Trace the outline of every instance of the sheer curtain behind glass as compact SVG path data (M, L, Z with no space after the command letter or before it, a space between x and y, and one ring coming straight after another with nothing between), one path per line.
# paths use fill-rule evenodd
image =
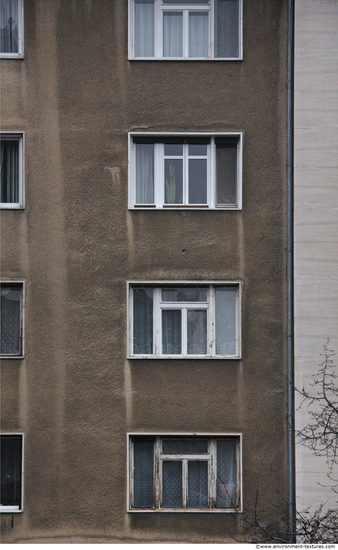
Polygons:
M18 53L18 0L0 0L0 53Z
M135 35L135 49L134 53L135 57L154 57L154 0L135 0L135 10L134 15L135 23L134 21Z
M21 318L20 314L21 302L21 290L18 288L6 286L1 286L1 355L19 355L21 348Z
M163 17L163 57L183 57L183 12L164 12Z
M19 140L9 140L7 141L1 141L0 148L0 160L1 182L1 203L19 203Z
M136 204L154 204L154 144L146 144L136 143Z
M189 12L189 57L208 57L209 54L208 49L208 23L209 19L208 12Z
M224 440L217 440L217 479L216 508L237 508L237 466L236 451L237 443L235 439L230 439Z

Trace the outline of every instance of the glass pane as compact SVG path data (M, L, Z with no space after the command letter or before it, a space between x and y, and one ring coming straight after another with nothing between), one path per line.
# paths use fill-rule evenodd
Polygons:
M1 181L1 203L19 203L19 140L10 140L8 141L1 141L0 159Z
M208 452L208 439L187 439L163 439L162 445L163 453L166 454L179 454L183 455L190 454L204 454Z
M162 290L162 300L165 302L207 302L207 289L203 288L181 288L177 289L166 289Z
M181 354L181 310L162 310L162 354L174 355L175 354Z
M189 156L207 156L207 145L205 144L189 144Z
M136 143L136 204L154 204L154 144L146 144Z
M208 461L188 461L188 508L208 508Z
M173 159L171 160L165 159L165 204L183 204L183 160L179 159Z
M1 289L1 354L5 355L10 354L20 355L21 350L21 320L20 316L21 300L21 289L16 287L2 286Z
M189 57L208 57L209 54L208 49L208 25L209 19L208 12L189 12Z
M217 0L217 3L215 13L215 33L216 37L215 44L215 57L227 57L229 58L238 57L239 53L239 0Z
M134 441L134 499L133 506L143 508L152 508L154 504L154 482L153 478L154 466L154 441Z
M189 204L207 204L207 159L189 159Z
M133 327L134 333L134 354L153 354L153 289L134 289L134 323Z
M154 0L135 0L135 51L134 53L135 57L154 57Z
M1 436L1 505L14 505L21 506L21 480L22 458L22 436Z
M18 53L18 0L1 0L0 5L0 49L1 53Z
M182 461L163 461L163 473L162 471L163 479L162 503L162 507L167 508L175 508L183 506L182 497Z
M237 201L236 193L237 173L237 145L216 145L216 170L217 192L217 205L236 205Z
M183 12L163 12L163 57L183 57Z
M216 499L216 508L237 508L237 468L236 449L237 443L236 439L217 440L217 477L216 484L217 488Z
M207 310L187 310L187 321L188 343L188 349L187 351L188 355L207 355Z
M164 152L165 156L183 156L183 144L165 144L164 147Z
M236 289L223 289L217 288L216 293L216 355L236 355Z

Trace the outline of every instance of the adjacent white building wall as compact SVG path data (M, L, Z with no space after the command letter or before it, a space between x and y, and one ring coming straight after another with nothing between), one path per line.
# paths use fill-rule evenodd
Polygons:
M294 246L295 262L294 282L295 294L295 368L296 388L307 387L321 360L320 354L328 336L331 344L338 356L338 0L295 0L295 141L294 204L295 242ZM317 458L303 446L296 444L296 503L299 511L326 501L332 504L337 500L330 489L324 488L318 484L328 485L327 468L324 458ZM310 422L305 408L297 411L300 401L296 394L296 429Z

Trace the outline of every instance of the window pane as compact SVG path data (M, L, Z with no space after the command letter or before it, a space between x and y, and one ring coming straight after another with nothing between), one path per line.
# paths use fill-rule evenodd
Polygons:
M18 53L18 0L1 0L0 5L0 49L1 53Z
M207 156L207 145L205 144L189 144L189 156Z
M136 204L154 204L154 144L146 144L136 143Z
M189 204L207 204L207 159L189 159Z
M239 53L239 0L216 0L217 3L215 11L215 33L216 37L215 44L215 57L230 57L228 58L238 57Z
M209 52L208 51L208 23L209 21L208 12L189 12L189 57L208 57Z
M217 192L217 205L236 205L237 201L236 193L237 173L237 144L220 144L216 146L216 170Z
M163 57L183 57L183 12L163 12Z
M154 57L154 0L135 0L135 57Z
M237 442L235 439L217 440L217 479L216 483L217 487L216 502L216 508L237 508L237 467L236 450Z
M183 455L190 454L204 454L208 452L208 439L163 439L163 454L179 454Z
M208 461L188 461L188 508L208 508Z
M164 147L165 156L183 156L183 144L165 144Z
M0 158L1 182L1 203L19 203L19 140L9 140L7 141L1 141Z
M134 354L153 354L153 289L134 289Z
M163 461L163 473L162 471L163 479L162 507L167 508L175 508L183 506L182 497L182 461Z
M188 355L207 355L207 310L187 310L187 321L188 343L188 349L187 351Z
M165 159L165 204L183 204L183 160L179 159Z
M5 355L10 354L14 354L19 355L21 351L21 319L20 315L21 301L21 289L17 287L12 287L3 285L1 288L1 354Z
M222 289L218 288L216 291L216 302L215 306L216 312L216 355L236 355L236 289Z
M162 310L162 353L170 355L182 353L181 348L181 310Z
M21 480L22 458L22 436L1 436L1 505L14 505L21 506Z
M164 289L162 292L162 300L166 302L172 302L170 301L181 302L207 302L207 289L203 288L180 288L178 289Z
M153 478L154 466L154 441L134 441L134 507L145 508L152 508L154 503L154 482Z

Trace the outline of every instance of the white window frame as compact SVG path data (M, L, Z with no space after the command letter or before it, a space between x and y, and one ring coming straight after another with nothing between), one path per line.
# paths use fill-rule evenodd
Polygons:
M17 285L17 286L21 285L21 305L20 310L21 314L20 319L21 327L21 354L0 354L0 359L24 359L24 348L25 342L24 338L25 328L25 281L23 280L1 280L0 285L3 286Z
M128 0L129 4L128 9L128 60L142 60L149 61L158 59L174 61L199 61L203 60L224 61L239 61L243 59L243 0L239 0L239 49L238 57L228 57L222 58L214 57L215 42L214 37L214 12L215 0L210 0L209 5L203 4L185 4L178 5L172 4L168 4L164 7L161 0L155 0L154 13L154 57L136 57L134 54L134 0ZM184 11L183 18L187 20L187 11L209 11L209 43L208 45L209 57L188 57L188 37L183 30L183 55L186 54L186 57L163 57L163 11Z
M21 436L22 442L22 454L21 461L22 459L21 468L21 499L20 508L16 505L0 505L0 513L11 513L9 514L18 513L23 513L24 491L24 433L18 432L0 432L0 436Z
M127 359L159 359L192 360L225 360L241 360L241 281L236 281L148 281L144 282L136 281L129 281L127 284L127 298L128 318ZM164 306L163 309L206 309L208 313L207 316L207 349L210 354L202 355L183 354L165 355L161 354L162 342L161 301L159 296L163 288L170 289L178 286L190 287L194 286L208 288L208 303L200 302L193 303L187 302L171 302L169 307ZM215 311L215 288L220 287L236 288L236 355L216 355L216 334ZM142 287L154 289L153 328L153 338L154 354L134 354L133 349L134 334L133 333L133 289ZM182 352L186 344L184 341L186 330L183 326L182 335Z
M0 59L24 59L24 0L18 0L18 53L10 53L0 52Z
M242 460L242 451L243 449L241 433L216 433L212 434L203 432L167 432L158 433L148 432L129 432L127 435L127 512L134 513L152 513L157 512L182 513L243 513L243 507ZM163 460L180 460L208 460L208 486L209 508L162 508L160 504L161 503L162 481L162 464ZM134 482L134 466L133 437L138 437L140 436L156 438L154 453L154 476L155 508L134 508L132 504L133 502ZM238 504L236 508L221 508L211 507L216 500L216 480L217 476L216 443L216 439L228 439L237 439L237 478ZM161 443L164 438L176 438L193 437L197 439L202 438L208 438L208 454L185 455L181 454L177 455L172 454L166 455L161 452ZM182 481L183 491L183 500L186 493L186 481L183 477Z
M152 210L156 209L173 210L181 209L194 210L242 210L242 186L243 144L243 132L160 132L141 132L128 132L128 161L129 165L128 176L128 208L131 210ZM181 138L186 138L188 143L190 138L210 138L210 143L207 147L207 204L203 205L194 205L184 204L169 205L164 203L164 147L161 138ZM237 180L236 184L237 204L233 205L217 205L216 172L216 149L215 138L222 137L237 138ZM138 137L154 138L155 142L154 153L154 205L140 204L136 204L136 149L134 139ZM187 169L185 165L185 181L183 184L183 193L187 200ZM187 164L187 152L184 156L185 164ZM156 144L156 138L160 141Z
M25 205L25 143L25 133L22 131L0 131L0 137L2 141L18 141L19 145L19 203L0 203L0 209L24 209Z

